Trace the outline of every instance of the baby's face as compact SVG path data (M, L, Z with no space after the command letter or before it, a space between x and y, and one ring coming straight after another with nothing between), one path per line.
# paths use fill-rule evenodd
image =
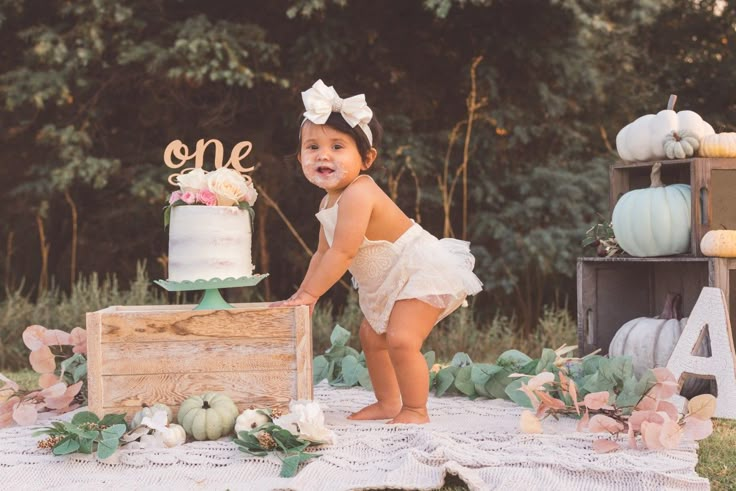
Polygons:
M359 174L364 165L354 140L348 135L325 125L316 125L307 120L302 127L301 132L302 141L298 157L305 177L312 183L325 190L339 192L352 182Z

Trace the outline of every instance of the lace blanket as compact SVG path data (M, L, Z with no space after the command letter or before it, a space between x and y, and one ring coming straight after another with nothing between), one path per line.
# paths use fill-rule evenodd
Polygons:
M519 432L520 407L505 401L454 397L430 398L429 407L432 423L425 425L387 425L381 422L354 422L346 419L346 415L374 401L372 392L360 388L340 389L329 387L324 382L315 388L315 397L324 407L328 426L337 433L337 444L315 450L322 456L303 464L294 478L278 478L282 462L275 456L255 457L242 452L231 442L225 440L191 443L170 449L140 450L122 449L104 463L81 453L59 458L35 446L40 437L32 437L32 428L16 427L0 430L0 485L3 489L38 490L126 489L222 490L343 490L393 488L429 490L441 487L447 472L458 475L473 490L558 490L710 490L709 482L695 473L697 444L689 442L672 451L623 450L607 454L596 454L590 448L597 435L573 432L577 421L570 418L543 421L544 434L527 435Z

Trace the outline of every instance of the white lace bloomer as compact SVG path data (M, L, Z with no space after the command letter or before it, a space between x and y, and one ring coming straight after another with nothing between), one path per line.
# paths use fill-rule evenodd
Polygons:
M364 316L373 329L380 334L385 333L391 312L396 301L406 299L418 299L438 308L444 309L437 322L451 313L461 305L467 296L475 294L482 290L482 284L472 271L475 260L469 249L469 242L448 238L438 239L426 231L418 223L414 224L394 242L364 239L349 268L354 284L359 291L359 305ZM339 199L332 207L320 210L316 215L323 227L328 244L332 246L337 219Z

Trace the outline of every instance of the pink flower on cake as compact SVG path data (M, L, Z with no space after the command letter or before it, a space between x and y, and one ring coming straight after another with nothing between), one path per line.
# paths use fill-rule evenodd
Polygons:
M253 206L258 196L258 194L252 183L248 183L247 189L245 195L241 199L247 202L251 206Z
M181 197L181 200L185 202L187 204L194 204L196 200L196 195L190 192L184 192Z
M215 206L217 203L217 196L209 190L203 190L198 193L197 192L196 201L203 204L207 206Z
M172 192L171 196L169 198L169 204L173 204L177 201L181 199L182 193L182 192L177 190L177 191Z
M238 172L233 169L223 167L207 174L207 181L209 190L217 196L217 204L220 206L228 206L236 204L241 201L243 201L245 196L248 191L248 184L245 178Z
M194 193L208 188L207 181L207 174L202 168L194 168L190 171L184 171L177 177L177 181L183 193L189 192Z

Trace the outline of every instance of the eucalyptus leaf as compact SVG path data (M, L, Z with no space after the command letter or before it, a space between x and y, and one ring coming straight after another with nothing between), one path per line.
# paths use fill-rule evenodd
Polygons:
M459 368L472 365L472 361L467 353L459 352L454 355L450 364Z
M427 364L428 369L432 368L436 361L436 355L434 351L431 350L424 353L424 357Z
M336 324L330 336L330 341L333 346L345 346L351 335L349 331L348 331L338 324Z
M362 368L358 362L356 356L348 355L342 359L342 371L343 381L345 385L349 386L353 386L357 384L360 374L359 369Z
M471 372L471 380L474 384L479 385L485 385L492 376L504 369L499 365L478 363L472 365Z
M544 348L541 355L536 367L536 372L537 374L545 371L549 372L555 367L554 362L556 361L557 355L555 351L548 348Z
M507 376L514 372L505 368L493 375L485 385L485 390L489 393L491 397L501 399L508 399L509 397L506 392L506 388L513 380Z
M86 377L87 373L87 367L86 363L81 365L77 366L73 371L72 375L74 383L75 383Z
M126 424L116 424L102 430L102 439L110 439L114 438L118 439L126 432L127 428Z
M457 367L446 367L437 372L436 382L435 395L439 397L443 395L449 388L453 386L456 371L458 370Z
M512 369L512 373L517 371L532 360L529 356L517 350L512 350L506 351L499 356L496 362L496 364L502 367Z
M99 417L95 413L88 411L84 411L75 414L72 419L71 422L72 425L80 425L86 423L94 423L96 424L100 422Z
M289 455L283 459L283 462L280 474L279 475L280 477L287 478L295 476L297 472L298 466L300 462L299 455Z
M329 371L329 363L327 359L323 355L319 355L313 359L313 384L315 385L327 378Z
M58 444L54 446L52 451L54 455L64 455L68 454L73 453L79 450L80 444L76 437L72 436L68 436L61 440Z
M84 438L79 440L79 447L78 452L86 454L91 454L93 451L93 446L95 439Z
M471 378L472 366L464 366L459 368L456 374L454 384L458 391L473 399L477 396L476 390Z
M105 415L99 422L100 425L108 426L112 426L118 424L126 425L125 418L125 414L110 413Z
M525 383L529 380L525 378L517 378L507 385L505 389L505 392L509 399L515 403L521 406L529 408L534 408L528 396L524 392L520 390L522 383Z
M117 449L119 445L119 440L116 438L112 438L108 439L103 439L98 442L97 449L97 456L101 459L105 459L111 456Z

